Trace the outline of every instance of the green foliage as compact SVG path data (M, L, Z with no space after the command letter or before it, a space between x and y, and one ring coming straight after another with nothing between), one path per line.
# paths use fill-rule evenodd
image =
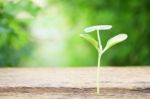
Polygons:
M35 15L37 13L38 9L31 1L27 0L13 0L11 1L1 1L0 4L0 66L17 66L19 63L21 61L30 54L32 47L32 45L30 41L29 34L27 27L28 23L32 20L30 19L25 19L27 18L20 19L16 16L23 12L26 12L31 15Z
M43 18L41 24L43 22L47 23L42 27L48 28L52 28L56 26L56 28L66 34L62 34L61 36L64 36L63 41L63 45L56 44L56 46L65 47L63 48L64 52L60 55L56 55L52 54L48 56L52 59L57 56L62 58L62 55L65 61L57 59L59 64L60 60L67 66L95 66L97 59L97 53L95 49L88 43L81 39L78 35L82 33L84 28L88 26L92 26L94 24L112 24L113 28L111 33L107 31L101 35L102 39L102 45L106 46L108 39L117 33L123 32L128 34L129 37L127 41L108 51L104 56L103 60L102 65L150 65L150 50L149 52L150 46L149 42L150 34L150 30L149 26L150 20L150 5L150 0L128 0L124 1L120 0L94 0L90 1L84 0L46 0L46 6L42 10L31 0L0 0L0 66L15 66L27 58L32 52L33 45L31 41L29 28L32 22L35 21L39 14L43 14ZM88 40L93 44L95 41L88 36ZM65 24L61 28L59 27L62 23ZM53 24L52 27L48 27L49 24ZM92 34L93 37L96 37L96 34ZM95 42L95 47L98 45ZM43 62L42 58L39 60ZM44 14L48 12L50 14ZM22 15L26 15L23 18ZM49 64L48 62L44 64Z
M84 31L80 31L81 28L82 29L88 26L90 26L94 24L111 24L114 28L112 29L112 33L108 33L108 35L102 34L103 42L105 43L101 43L104 45L108 38L109 38L117 33L123 32L127 33L129 37L127 41L121 45L116 45L119 47L115 47L108 52L104 55L104 61L101 63L104 65L121 65L119 64L126 65L149 65L150 63L150 50L149 52L150 46L149 42L150 34L150 30L149 26L150 18L149 12L150 14L150 1L148 0L128 0L124 1L120 0L94 0L90 1L82 0L62 0L58 3L61 4L64 8L64 12L66 12L66 15L70 24L71 29L78 26L79 27L80 25L80 29L76 29L74 32L77 36L78 35ZM79 64L86 65L90 64L91 65L96 65L96 56L97 58L96 52L92 47L88 48L89 44L85 42L79 44L79 42L76 46L74 43L78 41L82 42L79 37L79 39L71 38L72 39L68 42L75 45L70 49L70 54L74 54L76 56L72 57L71 56L69 57L73 59L71 64L77 65ZM84 46L88 46L86 47L85 47L84 51L80 51L80 52L76 51L77 46L79 47ZM86 53L86 51L90 51L89 50L95 54L91 54L90 52ZM86 58L87 57L90 56L91 60L89 58L88 62ZM81 57L84 56L85 54L85 57Z

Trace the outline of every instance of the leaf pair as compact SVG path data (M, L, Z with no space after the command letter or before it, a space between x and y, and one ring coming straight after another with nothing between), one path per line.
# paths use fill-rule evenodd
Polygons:
M119 34L113 37L108 40L106 45L104 49L102 50L102 54L107 50L113 46L125 40L126 38L127 40L127 34ZM80 34L80 36L88 41L99 51L98 42L98 41L93 38L93 37L88 34ZM101 46L102 46L102 45L101 44Z

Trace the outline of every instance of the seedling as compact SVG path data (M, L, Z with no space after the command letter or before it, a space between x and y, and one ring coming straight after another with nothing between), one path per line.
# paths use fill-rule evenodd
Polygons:
M101 39L99 31L102 30L108 30L112 28L112 26L110 25L98 25L96 26L89 27L84 29L85 33L86 31L87 33L81 34L80 35L80 36L88 41L97 49L98 53L98 57L97 70L97 94L101 93L100 92L100 87L99 89L100 85L100 79L99 75L100 77L100 72L101 58L104 53L105 52L110 48L116 44L121 42L128 38L127 34L124 34L122 33L113 37L108 40L105 47L103 48L102 44L101 43ZM97 40L95 40L92 36L91 37L88 33L91 32L96 30L97 32Z

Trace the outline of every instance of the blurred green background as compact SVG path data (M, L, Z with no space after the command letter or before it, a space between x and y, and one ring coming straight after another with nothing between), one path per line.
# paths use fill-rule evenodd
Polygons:
M108 24L112 25L114 27L110 30L106 31L102 31L102 41L103 47L109 38L116 35L120 33L127 33L129 37L126 41L119 44L115 46L105 53L102 59L102 66L133 66L150 65L150 29L149 25L150 21L150 0L93 0L89 1L85 0L0 0L0 67L51 67L55 67L59 66L63 67L70 66L74 67L85 66L97 66L97 52L92 45L83 39L79 37L79 33L84 33L84 28L95 25ZM95 32L91 34L95 37Z

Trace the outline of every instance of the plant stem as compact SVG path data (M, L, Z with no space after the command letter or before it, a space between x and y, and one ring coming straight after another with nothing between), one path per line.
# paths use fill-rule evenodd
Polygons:
M97 66L98 64L97 69L97 94L101 93L100 92L100 63L101 65L100 61L101 62L102 48L101 40L99 30L97 30L97 35L99 47L98 56L98 62Z
M98 60L97 73L97 94L101 93L100 92L100 70L101 58L101 53L98 52Z
M102 51L102 47L100 35L99 30L97 30L97 35L99 47L100 51Z

